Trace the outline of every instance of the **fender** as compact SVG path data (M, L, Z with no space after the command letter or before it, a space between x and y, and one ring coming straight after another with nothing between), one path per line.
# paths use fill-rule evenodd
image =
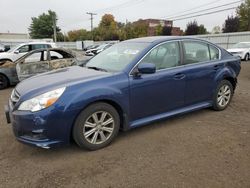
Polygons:
M235 80L237 76L235 72L236 71L234 71L227 66L224 66L221 70L220 69L214 78L214 80L216 83L213 89L213 94L214 92L217 87L217 86L219 83L220 82L226 78L233 78Z

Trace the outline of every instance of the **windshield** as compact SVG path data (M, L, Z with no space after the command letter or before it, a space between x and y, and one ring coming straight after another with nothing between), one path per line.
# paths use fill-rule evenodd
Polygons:
M10 48L7 52L13 52L18 49L18 48L22 46L21 44L17 45L16 45Z
M86 67L93 67L104 70L112 72L118 72L123 70L128 64L132 62L132 60L149 44L147 43L138 43L126 42L123 42L116 44L109 48L105 50L104 51L93 58L87 63Z
M250 43L238 43L234 45L233 48L250 48Z

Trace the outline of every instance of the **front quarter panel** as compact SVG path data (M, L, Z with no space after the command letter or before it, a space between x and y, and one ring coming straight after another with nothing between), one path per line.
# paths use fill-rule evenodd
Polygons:
M63 96L61 101L64 101L65 105L64 105L64 111L74 111L78 114L85 108L90 104L99 101L111 101L117 104L122 110L124 114L123 115L127 117L127 114L129 114L129 95L128 76L124 73L118 73L120 74L115 74L108 77L99 79L85 83L76 84L67 88Z

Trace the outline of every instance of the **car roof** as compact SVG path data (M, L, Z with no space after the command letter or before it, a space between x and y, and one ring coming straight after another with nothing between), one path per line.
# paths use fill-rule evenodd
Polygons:
M53 42L39 41L34 42L36 41L32 42L22 43L20 45L34 44L56 44Z
M130 39L123 42L134 42L151 43L159 43L170 40L174 40L189 39L203 41L208 42L208 41L194 37L180 36L153 36L149 37L143 37L134 39Z

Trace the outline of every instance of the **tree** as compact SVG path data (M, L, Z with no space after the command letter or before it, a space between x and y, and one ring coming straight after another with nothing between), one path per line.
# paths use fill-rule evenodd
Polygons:
M187 24L187 26L185 32L186 35L197 35L199 31L199 27L197 21L195 20L190 22Z
M221 29L220 26L214 26L212 30L212 34L217 34L221 33Z
M164 26L162 29L162 35L168 36L172 35L172 27L170 26Z
M91 34L90 32L84 29L80 29L78 30L73 30L68 32L68 40L71 41L84 40L88 40L92 39Z
M115 20L113 15L111 14L105 14L102 18L98 27L94 31L94 39L97 40L119 40L119 37L117 23Z
M207 34L208 33L207 30L203 24L201 24L198 28L198 34Z
M155 29L155 33L158 37L158 35L162 35L163 28L161 24L158 24L156 28Z
M239 19L236 15L235 18L232 14L232 16L228 16L227 19L226 18L224 25L223 23L223 27L222 29L223 33L233 32L237 32L239 29Z
M250 31L250 0L245 0L237 9L237 14L239 18L239 30L242 31Z
M54 19L56 23L57 20L57 16L56 13L50 10L49 9L48 14L44 13L40 15L37 17L33 17L31 18L32 20L30 27L28 28L31 38L38 38L36 39L45 38L53 38L54 32L53 27L53 23ZM56 31L59 32L60 32L60 28L58 27L56 27Z

